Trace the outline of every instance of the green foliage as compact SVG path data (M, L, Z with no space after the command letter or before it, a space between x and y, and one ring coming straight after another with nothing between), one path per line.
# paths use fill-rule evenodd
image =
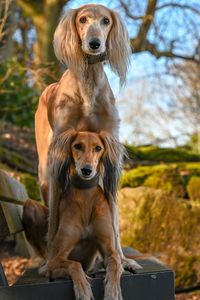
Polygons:
M175 282L177 287L187 286L186 287L194 286L197 281L198 283L198 277L195 266L198 258L191 254L191 255L184 257L184 261L183 258L183 257L179 255L177 255L177 260L179 264L177 271L176 269L175 278ZM182 260L182 264L181 262Z
M120 181L120 186L123 187L136 187L142 185L145 181L146 178L152 174L152 167L146 166L142 167L138 167L131 170L122 174ZM156 168L160 168L160 166L156 166Z
M0 161L4 163L6 163L14 169L16 170L17 169L21 171L25 169L26 171L34 174L35 172L32 162L30 161L21 154L15 151L8 149L0 144Z
M200 200L200 176L191 176L191 177L188 183L187 187L187 191L190 198L190 199L195 200Z
M141 161L141 160L145 161L164 162L187 162L200 161L200 155L196 154L195 154L191 151L187 151L186 149L182 148L160 148L156 146L145 146L135 147L131 145L127 145L125 146L129 154L130 158L136 161Z
M200 141L199 142L200 137L200 133L197 132L195 133L191 136L189 141L187 145L191 150L192 148L192 151L197 152L198 152L199 145L198 147L198 145Z
M144 183L144 186L147 186L162 189L169 193L171 193L178 197L184 197L185 193L185 189L183 179L181 175L180 174L179 169L175 166L170 166L163 169L161 169L156 171L147 178Z
M23 67L20 63L13 59L6 62L0 66L0 109L1 119L14 123L15 125L24 126L24 125L29 127L33 126L34 118L34 113L36 104L38 100L38 93L36 89L32 85L29 72Z
M40 196L39 189L37 181L35 177L27 173L22 173L20 177L21 184L22 182L25 186L28 194L30 198L36 200L40 200Z
M162 189L169 193L170 193L178 197L187 197L187 185L191 177L195 175L200 177L200 163L196 162L197 163L188 163L166 164L162 164L151 166L139 166L129 171L123 173L120 180L120 187L130 187L145 186Z
M8 166L7 165L0 162L0 169L5 171L12 177L13 177L22 183L25 187L28 194L31 199L41 201L38 182L36 177L27 173L20 172L12 169Z
M175 281L176 287L187 287L195 285L200 282L200 275L199 271L200 265L200 251L199 247L200 225L200 206L191 204L184 200L178 199L160 190L144 187L137 188L125 188L120 190L118 198L119 206L120 226L121 238L123 246L131 246L144 253L151 253L155 255L159 252L159 258L175 270Z

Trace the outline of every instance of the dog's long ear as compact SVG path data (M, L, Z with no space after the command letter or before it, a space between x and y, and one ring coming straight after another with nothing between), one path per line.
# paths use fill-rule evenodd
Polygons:
M64 63L72 70L76 73L81 71L84 67L84 60L83 55L80 44L80 41L76 27L75 21L78 10L79 9L70 9L62 16L60 21L56 29L54 36L54 42L53 40L55 54L58 59L59 60L63 63Z
M111 14L112 14L113 24L110 32L108 38L107 42L108 50L107 49L109 63L111 67L112 70L119 76L121 85L125 83L127 71L130 60L131 49L130 46L130 42L127 30L120 16L116 12L112 11Z
M65 194L67 189L69 186L69 177L71 158L70 147L72 140L77 134L75 130L69 130L62 133L57 136L53 137L52 142L49 147L48 160L48 177L49 175L48 184L49 188L48 189L49 211L48 237L48 246L49 248L53 240L57 231L59 224L59 205L61 198Z
M103 164L104 168L103 181L104 192L106 197L109 201L116 201L116 196L118 184L118 182L121 170L122 164L123 155L125 152L123 145L116 140L116 139L106 132L101 130L100 135L105 147L105 152L103 158Z
M60 188L63 195L65 192L68 187L69 183L69 177L71 158L71 152L70 148L72 140L74 139L77 134L77 132L73 129L71 129L64 132L53 138L53 140L49 148L48 161L48 169L50 176Z

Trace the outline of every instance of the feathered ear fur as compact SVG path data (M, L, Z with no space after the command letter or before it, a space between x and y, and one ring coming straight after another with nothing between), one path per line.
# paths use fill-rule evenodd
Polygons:
M130 42L127 30L121 18L118 14L118 13L111 11L112 16L113 20L113 24L110 32L108 38L107 45L108 49L107 50L109 63L110 65L112 70L119 76L120 80L120 84L122 85L125 83L127 71L130 60L131 49L130 46Z
M66 192L69 185L69 175L71 159L71 154L70 147L72 140L77 134L75 130L69 130L54 137L52 142L49 147L48 160L48 174L49 178L48 183L49 188L48 192L49 208L49 213L48 236L48 246L50 246L54 238L58 228L59 222L59 205L61 198Z
M72 141L75 137L77 133L74 129L72 129L61 133L55 137L53 139L52 143L50 144L48 158L48 169L50 177L54 180L57 185L61 188L61 192L64 193L68 187L69 183L69 175L71 159L71 153L70 146Z
M121 171L123 155L125 152L123 145L120 143L114 138L109 134L103 131L100 132L100 137L101 137L105 147L105 152L103 158L104 173L103 178L103 183L104 191L106 198L110 201L116 201L116 196L118 184L118 182Z
M81 48L80 44L80 40L77 31L75 21L78 10L79 9L70 9L63 15L56 29L54 36L54 42L53 40L55 54L58 59L59 60L63 63L64 63L72 70L76 73L82 72L82 71L85 67L85 63L83 54Z

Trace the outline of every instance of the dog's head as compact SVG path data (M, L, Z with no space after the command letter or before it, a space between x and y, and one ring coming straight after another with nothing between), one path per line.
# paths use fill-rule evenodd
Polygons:
M91 179L100 174L102 177L106 177L105 172L109 178L109 185L112 185L112 170L113 166L119 165L120 156L123 148L120 143L115 140L111 135L103 131L99 133L89 132L78 132L74 130L69 130L60 134L54 138L49 148L49 169L50 175L61 187L62 191L66 191L70 183L70 179L75 175L86 181Z
M89 4L76 9L68 10L61 19L55 32L54 39L54 45L55 53L58 59L66 64L69 68L78 73L86 67L87 63L86 56L88 55L95 56L100 55L105 53L112 69L119 75L122 84L125 80L127 68L129 62L130 48L130 44L128 34L124 24L120 16L115 12L102 5Z
M71 172L76 173L79 177L83 179L88 180L94 177L99 171L99 167L101 159L105 151L105 148L102 140L98 134L90 132L80 132L78 133L77 133L74 139L71 144L71 153L74 164L71 165L75 168L71 167Z

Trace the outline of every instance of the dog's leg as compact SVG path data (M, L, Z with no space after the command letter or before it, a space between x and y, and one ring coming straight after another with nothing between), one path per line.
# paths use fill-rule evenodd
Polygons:
M115 239L115 246L121 258L124 269L129 270L129 271L134 273L136 269L140 269L142 268L135 260L126 258L123 253L122 250L120 241L119 228L118 212L117 199L117 191L119 176L121 172L121 169L123 153L121 153L118 158L118 162L116 162L116 165L112 164L108 158L104 158L104 163L105 173L103 179L103 187L105 196L108 201L112 217L112 222Z
M115 239L115 246L121 258L123 268L133 273L135 273L135 270L142 269L142 267L133 259L126 258L123 253L120 241L119 226L118 214L118 210L117 203L114 201L113 200L110 204L111 211L112 213L113 227Z
M115 250L114 245L114 235L112 231L112 230L111 226L110 229L106 230L103 229L101 239L99 243L103 258L104 258L104 264L106 267L105 288L104 296L104 300L120 300L124 299L122 297L120 285L120 279L122 272L122 268L121 259L119 253Z
M48 219L48 209L46 206L42 205L37 202L33 200L27 200L24 205L23 210L22 220L24 227L25 232L27 239L34 248L38 254L44 258L46 258L45 257L47 253L47 244L46 237L47 239Z
M121 258L123 268L133 273L135 273L135 269L136 270L143 268L133 259L126 258L123 253L120 241L119 227L118 214L118 209L117 204L116 202L112 202L113 220L113 227L115 238L115 243L116 249L118 252Z
M46 264L39 271L40 275L45 275L46 277L57 278L69 276L71 277L73 282L76 299L84 300L88 300L93 299L92 292L88 279L82 268L81 264L72 260L68 259L71 252L77 244L80 239L82 231L81 220L77 219L75 223L73 220L72 213L74 216L74 212L71 213L69 208L61 217L59 227L54 240L51 243L51 247L49 247L48 260Z
M120 300L124 299L122 297L120 285L120 279L122 272L121 261L120 257L118 253L113 251L114 252L105 259L106 269L105 285L104 300Z
M112 222L111 218L111 214L107 202L103 203L100 206L96 208L96 217L93 224L94 228L94 232L99 248L99 250L103 257L104 263L106 267L105 290L104 296L104 300L122 300L121 290L120 285L120 278L122 273L122 269L121 260L119 253L115 250L115 240Z
M89 281L90 281L90 279L84 272L80 263L72 260L68 260L56 259L50 262L48 268L48 275L53 279L58 278L71 277L71 278L73 282L73 286L76 300L89 300L94 299Z

